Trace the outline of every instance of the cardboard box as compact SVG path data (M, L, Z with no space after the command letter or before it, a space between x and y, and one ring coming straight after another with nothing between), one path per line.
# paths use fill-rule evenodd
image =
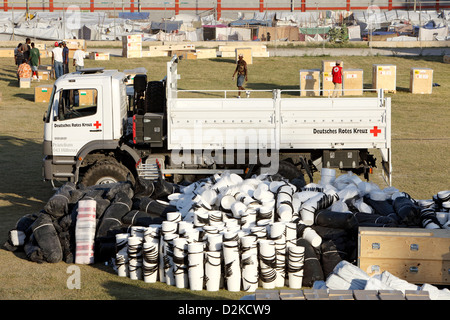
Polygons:
M41 80L45 80L43 81L50 80L50 73L52 72L48 71L44 71L38 70L38 79Z
M252 63L252 48L236 48L235 51L235 60L237 63L239 54L243 54L243 58L247 63L247 65L251 65Z
M133 34L131 35L123 36L122 38L122 42L124 43L141 42L142 42L143 36L143 34Z
M373 64L373 70L372 89L382 89L386 92L390 92L395 93L396 91L396 65L378 64Z
M360 227L358 237L358 266L370 276L387 271L399 278L415 284L420 284L427 283L439 285L450 285L450 275L448 271L450 268L450 230L444 229L400 228L378 228Z
M344 62L341 60L322 60L322 72L330 73L331 74L332 69L335 65L336 67L336 62L340 62L340 65L343 69L344 67Z
M110 55L109 53L91 52L90 51L89 58L89 59L98 60L110 60Z
M348 70L343 70L343 85L342 83L343 89L343 96L348 96L363 95L363 70L361 69L346 69Z
M216 58L217 56L217 50L215 49L198 49L194 52L196 53L196 58L199 59L207 59Z
M35 87L34 100L34 102L49 102L50 100L53 86L51 85L41 85Z
M31 78L20 78L19 85L20 88L31 88Z
M410 75L410 92L414 94L431 94L433 85L433 70L429 68L411 68Z
M0 48L0 57L3 58L14 58L14 49L10 49ZM13 60L12 60L13 62L15 61Z
M64 42L66 42L66 46L70 49L68 50L74 50L74 51L78 49L86 50L87 48L86 44L86 40L82 39L65 39Z
M89 106L96 105L97 97L97 90L93 89L81 89L78 91L79 97L79 106Z
M303 69L299 71L300 79L300 96L320 96L320 70L318 69Z

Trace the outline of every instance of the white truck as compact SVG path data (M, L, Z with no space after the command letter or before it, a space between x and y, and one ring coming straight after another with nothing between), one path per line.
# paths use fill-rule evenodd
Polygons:
M226 170L239 174L248 175L265 170L273 173L277 172L291 179L306 172L312 182L313 173L323 167L351 171L366 176L376 164L376 159L370 152L377 149L381 155L382 173L387 183L391 186L391 101L380 89L375 96L330 98L326 97L302 97L298 96L282 97L288 93L283 89L270 90L270 96L256 97L258 92L247 92L247 98L238 99L227 90L195 90L197 95L178 89L177 82L180 77L177 72L178 60L175 56L167 65L167 74L163 80L147 82L146 75L136 75L133 86L127 85L127 75L116 70L87 69L62 76L55 82L49 106L45 115L43 175L46 181L72 181L92 185L138 178L155 179L160 176L174 182L197 175L211 175ZM181 94L192 96L180 98Z

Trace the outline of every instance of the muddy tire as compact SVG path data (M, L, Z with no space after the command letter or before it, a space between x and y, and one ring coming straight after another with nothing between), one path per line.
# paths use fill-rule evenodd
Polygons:
M129 170L123 165L117 162L110 162L104 163L98 163L89 168L82 178L81 182L86 186L110 183L120 182L130 180L134 184L135 180L133 176Z

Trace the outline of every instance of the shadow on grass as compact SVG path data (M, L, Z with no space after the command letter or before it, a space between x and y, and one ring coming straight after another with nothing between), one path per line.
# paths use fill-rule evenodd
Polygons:
M148 284L149 288L141 287L143 280L133 280L141 282L135 285L129 284L119 281L109 281L104 284L105 289L107 289L110 296L120 300L207 300L221 300L225 299L223 296L213 297L196 294L195 291L187 289L178 289L169 285L167 290L163 290L156 288L151 288L152 284ZM158 286L165 285L158 282ZM176 303L173 307L177 308ZM173 292L178 290L180 292Z
M19 93L12 95L17 98L29 101L34 103L34 93Z
M54 192L49 184L44 183L42 179L42 144L29 140L4 135L0 136L0 161L2 168L0 175L0 216L2 219L2 223L0 227L1 237L3 237L9 229L13 227L17 220L26 214L30 213L39 212Z

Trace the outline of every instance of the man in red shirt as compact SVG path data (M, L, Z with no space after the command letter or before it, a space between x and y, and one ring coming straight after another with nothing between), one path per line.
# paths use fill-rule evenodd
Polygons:
M332 80L334 85L334 89L332 97L335 98L335 97L339 97L342 90L342 68L339 61L337 61L335 66L332 69L332 76L333 80Z

